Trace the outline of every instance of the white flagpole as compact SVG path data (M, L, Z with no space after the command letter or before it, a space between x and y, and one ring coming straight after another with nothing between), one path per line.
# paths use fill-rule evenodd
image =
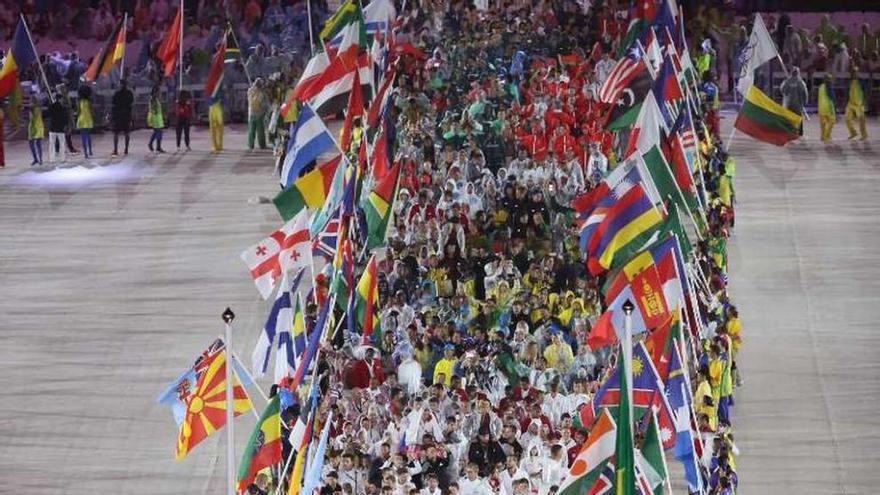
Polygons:
M50 87L44 70L42 64L39 59L39 56L36 49L28 26L23 13L20 16L21 21L23 24L30 43L32 47L34 53L37 59L37 63L45 85L45 88L49 95L51 101L54 103L55 99L52 92Z
M234 432L233 428L234 414L234 378L231 346L232 344L232 322L235 316L231 309L227 308L222 314L222 318L225 324L225 333L227 361L226 366L226 419L227 441L227 490L228 495L236 495L235 473L236 469L236 464L234 448Z
M311 10L311 0L306 0L307 5L308 25L309 32L310 50L310 56L314 56L315 48L313 37L312 15Z
M179 40L179 93L182 89L183 77L183 52L184 30L185 15L184 14L184 0L180 0L180 17Z
M633 417L632 393L633 389L632 380L633 379L632 372L632 313L634 309L634 305L628 298L621 307L625 313L624 338L622 342L623 350L622 356L624 367L623 369L628 383L627 391L628 395L629 415L630 421Z
M227 21L227 29L239 51L239 58L245 73L246 77L248 80L249 85L252 84L252 79L244 59L241 45L238 41L231 23L230 21Z
M125 73L124 74L125 63L127 31L127 12L125 12L124 15L122 27L123 39L122 57L120 63L120 79L124 79Z

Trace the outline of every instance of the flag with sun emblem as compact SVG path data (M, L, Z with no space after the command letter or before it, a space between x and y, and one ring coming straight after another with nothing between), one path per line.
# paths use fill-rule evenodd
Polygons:
M632 372L633 404L635 419L640 419L650 410L654 410L657 414L659 430L664 449L674 448L676 442L674 417L665 392L665 387L643 342L639 342L634 345L633 352ZM603 407L611 409L613 415L620 399L620 379L619 370L615 370L602 385L595 395L591 403L587 404L579 414L582 422L590 422L595 414Z
M282 458L280 431L280 396L276 395L269 402L252 433L244 451L238 474L238 492L244 492L261 470L281 462Z
M221 345L214 345L208 350L213 352L205 356L199 361L196 372L197 380L194 388L190 391L182 389L182 402L187 406L180 426L175 456L177 460L181 460L200 442L224 426L226 422L226 366L227 362L225 348L220 339ZM234 417L254 408L236 373L233 373Z

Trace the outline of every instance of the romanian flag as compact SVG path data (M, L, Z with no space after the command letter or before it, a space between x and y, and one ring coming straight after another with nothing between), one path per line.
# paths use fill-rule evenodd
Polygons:
M15 89L18 84L21 70L37 60L37 56L31 43L28 34L27 27L22 17L17 26L13 36L10 48L7 53L2 69L0 69L0 98L7 96Z
M400 164L396 162L389 172L375 184L373 189L362 204L365 212L367 227L367 248L371 249L383 245L393 214L392 206L397 193L399 180Z
M96 80L98 77L108 75L115 64L124 58L126 39L126 28L123 20L119 22L105 45L94 59L84 75L85 80L89 82Z
M172 23L169 27L156 53L164 68L165 77L170 77L178 60L182 46L182 10L179 9Z
M218 46L217 51L213 57L211 66L208 75L204 91L205 95L209 95L213 98L216 98L224 76L224 66L226 62L226 54L228 38L228 31Z
M354 314L358 324L361 325L363 332L363 343L370 343L371 340L376 346L380 344L381 331L379 322L378 311L378 270L376 258L372 256L365 269L357 286L354 301Z
M758 140L780 146L799 137L803 117L798 115L777 103L755 86L753 84L748 90L743 104L735 122L735 128L749 135Z
M226 422L226 359L225 348L206 358L207 371L200 377L187 404L184 419L180 426L176 452L176 460L181 460L200 442L224 426ZM233 372L234 386L234 417L253 409L251 401L238 379L237 375Z
M636 184L625 193L609 210L591 237L588 249L588 267L594 275L619 265L621 261L629 259L643 247L660 225L663 219L646 194L641 184Z
M269 402L251 435L245 448L238 473L238 491L243 493L253 481L260 470L282 462L280 415L280 395L275 395Z

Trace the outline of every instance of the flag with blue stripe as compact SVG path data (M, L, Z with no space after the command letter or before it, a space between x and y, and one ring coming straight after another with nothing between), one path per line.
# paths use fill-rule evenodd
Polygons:
M285 158L283 164L281 176L281 184L286 188L306 171L314 166L331 161L342 153L323 121L308 104L304 103L300 111L297 122L292 125Z

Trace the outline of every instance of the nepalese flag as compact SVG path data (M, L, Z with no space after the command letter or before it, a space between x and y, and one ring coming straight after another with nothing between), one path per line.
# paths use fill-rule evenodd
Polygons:
M308 229L309 215L308 210L303 210L279 229L266 238L242 252L241 258L248 267L259 291L264 299L268 299L278 280L284 272L311 265L312 261L311 252L311 240Z
M636 420L640 419L650 408L656 412L664 449L672 448L675 444L675 425L672 409L667 399L664 386L650 356L642 341L634 344L633 353L632 371L633 377L633 406L636 410ZM620 400L620 371L618 367L606 380L601 386L590 403L586 405L580 416L582 423L587 424L592 421L596 412L602 407L616 408Z
M21 18L13 35L11 45L7 52L3 66L0 70L0 99L10 94L18 86L21 71L29 65L37 60L38 58L30 41L26 24L23 18Z
M292 126L288 146L281 171L281 183L284 188L289 186L306 171L337 159L342 153L324 122L313 110L308 104L304 104L301 110L296 124Z
M678 75L676 71L671 57L667 54L663 59L653 85L653 90L654 96L665 122L667 129L671 128L677 120L679 112L684 104L684 95L679 83Z

